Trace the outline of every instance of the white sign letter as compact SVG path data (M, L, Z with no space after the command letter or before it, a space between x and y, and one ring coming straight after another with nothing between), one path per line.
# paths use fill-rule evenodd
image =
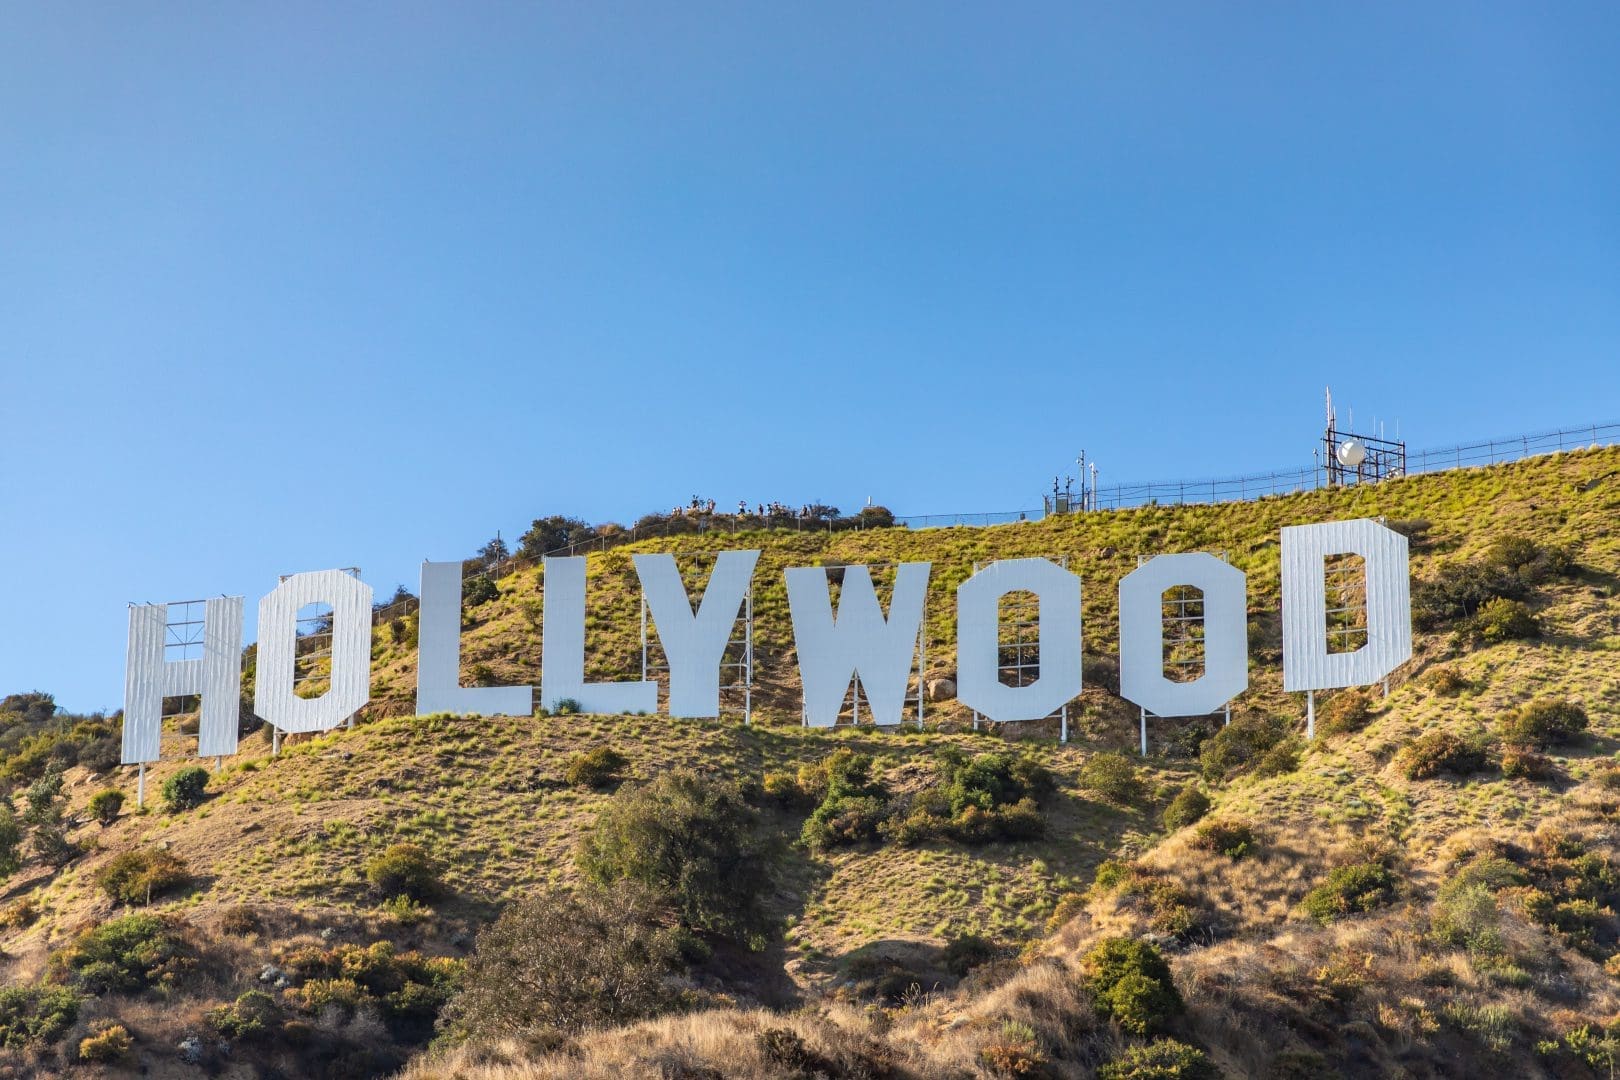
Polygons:
M990 719L998 722L1038 719L1048 716L1080 693L1082 686L1081 663L1081 578L1043 557L996 561L958 586L958 700ZM1029 591L1038 597L1038 678L1031 684L1017 688L1004 685L999 678L999 608L1001 596L1013 591Z
M1246 578L1242 572L1208 553L1161 555L1150 560L1122 579L1119 589L1121 696L1160 717L1192 716L1215 712L1248 686L1247 657ZM1201 590L1203 599L1203 674L1196 680L1178 683L1164 676L1162 603L1165 591L1186 585Z
M168 633L168 606L161 604L130 606L122 753L122 764L134 764L160 760L162 698L166 696L202 695L198 756L219 756L236 753L238 735L243 605L242 597L219 597L205 601L201 658L165 661L165 644Z
M1306 691L1377 683L1412 655L1408 541L1405 537L1367 518L1348 521L1285 527L1281 530L1281 570L1283 626L1284 691ZM1327 637L1326 559L1337 554L1360 555L1365 569L1366 644L1352 652L1329 653Z
M657 683L646 681L587 683L584 677L586 579L586 559L582 557L545 558L544 563L544 586L542 676L543 701L552 709L561 701L571 699L578 702L582 712L599 714L652 713L657 707Z
M662 647L668 659L670 674L668 712L673 717L719 717L719 668L760 553L756 551L720 552L695 616L673 554L633 555L636 570Z
M419 613L417 711L419 715L447 712L457 714L527 716L533 713L533 691L531 686L465 688L459 685L462 578L461 562L422 563Z
M832 727L853 678L858 676L872 710L875 723L883 726L900 724L921 627L931 563L923 562L898 565L887 620L881 610L867 566L844 566L841 596L837 613L832 610L826 567L792 568L784 572L803 688L806 721L810 727Z
M373 589L357 578L339 569L290 575L260 601L258 620L258 653L254 712L282 732L320 732L339 726L369 701L371 653L371 610ZM323 602L331 607L330 681L326 692L315 698L303 698L294 693L298 613L304 606Z

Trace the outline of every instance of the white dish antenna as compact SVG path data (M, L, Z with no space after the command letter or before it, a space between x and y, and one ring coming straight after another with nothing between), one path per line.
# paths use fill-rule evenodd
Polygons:
M1355 438L1350 438L1339 444L1336 451L1336 456L1340 464L1346 467L1353 468L1360 466L1366 460L1367 452L1365 445Z

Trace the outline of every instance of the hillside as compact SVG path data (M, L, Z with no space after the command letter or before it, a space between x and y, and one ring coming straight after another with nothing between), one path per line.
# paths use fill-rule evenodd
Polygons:
M413 717L415 617L377 626L372 704L357 725L271 753L263 731L249 735L194 809L134 811L133 776L39 742L31 766L10 773L19 817L29 821L28 787L51 760L65 760L62 836L80 852L51 858L36 824L0 899L7 998L0 1005L0 1074L383 1076L407 1063L412 1076L1088 1076L1147 1041L1119 1018L1099 1018L1094 947L1107 938L1147 939L1166 957L1185 1008L1148 1027L1200 1050L1229 1076L1605 1076L1620 1062L1620 960L1620 856L1613 834L1620 796L1620 450L1609 448L1238 504L1144 508L977 529L714 533L644 542L590 556L587 644L591 677L620 677L640 667L634 552L760 548L755 597L758 679L753 726L652 716ZM969 758L1012 747L1052 776L1038 803L1043 834L968 841L940 835L788 849L766 905L779 931L758 953L711 942L712 956L686 971L689 1011L567 1038L485 1040L424 1050L478 933L507 902L582 882L575 854L602 809L642 784L683 769L749 782L766 831L793 841L813 804L759 792L760 781L825 768L834 747L866 754L897 805L928 787L946 746ZM954 701L929 702L927 731L801 730L782 568L929 560L928 676L948 677L954 664L954 589L980 562L1019 556L1063 557L1085 582L1087 686L1064 746L1049 722L974 733ZM1286 524L1380 515L1411 536L1419 641L1386 697L1344 691L1323 703L1321 736L1303 744L1303 700L1281 693L1277 531ZM1117 697L1116 587L1143 554L1219 551L1249 576L1251 683L1225 736L1216 721L1155 721L1134 782L1118 781L1117 751L1135 752L1137 710ZM496 597L467 608L462 668L467 682L539 682L541 574L529 568L498 580ZM97 881L117 858L158 851L180 860L189 879L131 909L161 917L142 941L144 974L132 982L88 977L86 933L125 913ZM397 843L417 844L441 867L442 890L413 904L381 895L366 862ZM626 759L617 782L593 787L567 780L573 754L604 746ZM1535 629L1475 619L1480 592L1513 588ZM1584 730L1548 732L1536 713L1505 732L1499 722L1536 700L1584 717ZM1191 782L1213 802L1204 823L1167 829L1164 810ZM269 994L257 1032L214 1011L252 990ZM193 763L177 725L148 792ZM131 1044L91 1065L78 1052L115 1021ZM113 786L129 797L108 825L91 820L90 797ZM954 964L948 944L982 937L982 965Z

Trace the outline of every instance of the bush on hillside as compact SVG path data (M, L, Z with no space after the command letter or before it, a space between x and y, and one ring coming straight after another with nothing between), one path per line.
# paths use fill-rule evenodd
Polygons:
M1442 731L1432 731L1419 736L1403 747L1396 757L1396 765L1405 777L1412 780L1431 779L1443 774L1465 776L1485 770L1489 765L1489 748L1483 740L1475 737L1465 737Z
M1541 622L1526 605L1520 601L1505 599L1494 599L1487 602L1469 624L1469 631L1472 636L1490 645L1512 640L1534 639L1542 634Z
M1220 1080L1221 1072L1204 1053L1196 1048L1170 1038L1161 1038L1147 1044L1127 1048L1123 1055L1104 1065L1098 1073L1100 1080Z
M24 832L10 806L4 800L0 800L0 881L8 878L22 866L21 846L24 838Z
M1218 821L1208 820L1198 825L1194 832L1190 846L1197 850L1220 854L1234 860L1240 859L1253 853L1257 844L1252 828L1247 822L1231 820Z
M1306 894L1302 902L1305 913L1325 924L1345 915L1370 911L1393 900L1398 882L1392 871L1382 864L1369 862L1338 867L1330 872L1326 881Z
M443 890L439 865L423 847L411 843L401 843L392 845L366 860L363 869L367 880L378 894L386 898L405 896L417 901L428 900L441 894Z
M500 594L498 586L486 574L476 574L464 579L462 593L463 606L467 608L476 607L498 598Z
M1184 1011L1184 1004L1174 984L1169 967L1157 950L1145 942L1128 938L1109 938L1100 942L1084 955L1082 966L1099 1012L1112 1019L1127 1031L1143 1035L1159 1030L1173 1017Z
M666 910L656 893L629 882L606 889L587 889L576 895L551 891L514 903L478 935L474 953L467 965L464 988L447 1009L446 1026L459 1037L487 1039L570 1036L589 1029L628 1023L679 1007L682 995L668 983L670 974L678 967L679 949L675 933L664 923Z
M1454 695L1470 687L1470 682L1453 667L1442 665L1431 670L1422 682L1436 693L1446 696Z
M825 759L825 795L802 827L801 840L813 850L873 842L879 840L879 828L887 818L889 792L886 786L872 775L874 761L871 755L855 753L841 747Z
M88 810L94 819L103 826L109 825L118 817L125 799L123 793L116 789L107 789L96 793L89 801Z
M151 915L130 915L114 919L80 934L65 950L53 956L52 962L88 993L135 992L150 988L169 990L177 986L193 964L190 951L172 925L165 919Z
M941 957L946 970L959 977L963 977L973 969L998 958L1004 951L988 938L972 933L952 938L947 944Z
M233 1003L220 1005L210 1010L205 1016L206 1021L219 1035L232 1040L251 1040L265 1037L273 1031L279 1020L281 1010L274 998L262 991L250 990L241 994Z
M1167 831L1175 831L1199 821L1210 809L1211 801L1200 789L1195 781L1184 786L1166 809L1162 817Z
M1145 798L1146 788L1139 776L1135 764L1123 754L1110 751L1091 755L1080 768L1078 778L1080 787L1119 807L1131 807L1137 805Z
M1530 750L1510 746L1503 749L1500 760L1500 766L1503 777L1510 779L1521 779L1533 781L1544 781L1556 778L1558 772L1550 758Z
M529 529L520 539L518 553L522 557L535 558L557 552L571 545L582 543L596 538L596 530L581 519L558 515L533 520Z
M463 962L444 957L429 957L414 951L400 952L391 941L378 941L366 946L345 943L334 947L306 946L295 948L280 959L299 984L287 993L287 1002L294 1008L318 1016L330 1008L349 1016L362 1009L376 1010L401 1034L424 1035L430 1031L440 1011L461 985Z
M1498 725L1498 732L1504 745L1522 750L1542 751L1569 744L1582 736L1589 726L1589 719L1584 709L1576 703L1552 698L1532 700L1501 719Z
M1474 618L1493 601L1521 601L1529 598L1535 587L1553 578L1568 576L1576 569L1572 555L1566 548L1540 544L1524 538L1507 538L1496 542L1481 558L1468 562L1442 564L1433 579L1420 583L1412 592L1414 621L1418 628L1428 630Z
M1205 779L1213 783L1219 783L1257 764L1287 736L1288 730L1283 721L1276 717L1250 714L1237 717L1204 742L1200 752L1200 764Z
M603 788L620 781L622 772L630 763L624 755L609 747L598 747L588 751L574 754L568 760L564 769L564 778L567 783L575 787Z
M1046 826L1036 801L1054 787L1050 772L1031 756L1006 753L984 753L971 756L954 747L946 747L935 756L936 784L890 804L890 815L879 830L897 843L909 844L944 838L966 844L1032 839L1044 835Z
M1326 703L1319 716L1316 730L1319 735L1333 736L1361 731L1371 719L1373 706L1372 694L1363 689L1356 688L1338 692Z
M1290 774L1298 769L1300 758L1306 748L1306 743L1300 736L1289 734L1266 751L1253 768L1252 775L1257 778L1265 778Z
M191 879L187 865L181 858L166 849L145 848L123 852L109 860L96 875L96 882L110 898L119 903L132 906L148 905L156 898L187 885Z
M734 783L706 778L687 770L665 773L643 787L620 790L599 813L594 826L582 844L578 859L587 878L606 887L624 881L642 884L668 899L686 926L762 947L774 924L764 905L771 891L780 849L773 839L762 835L759 817Z
M0 988L0 1047L19 1051L39 1048L59 1041L77 1020L80 1004L79 996L67 987L36 985L11 985Z
M179 812L193 808L201 804L210 778L207 770L197 766L190 766L179 770L168 778L161 787L161 796L169 812Z
M77 1056L79 1060L99 1064L107 1064L120 1061L127 1057L133 1046L133 1039L126 1028L122 1025L108 1020L101 1020L92 1025L92 1033L80 1040Z

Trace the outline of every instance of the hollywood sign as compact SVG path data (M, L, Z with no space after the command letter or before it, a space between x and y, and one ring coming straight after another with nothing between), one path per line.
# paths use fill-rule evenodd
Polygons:
M1309 691L1378 683L1412 654L1407 540L1379 523L1364 519L1281 529L1284 690ZM1212 554L1192 553L1152 557L1119 582L1120 695L1159 717L1184 717L1216 712L1248 687L1246 575ZM1021 558L992 562L957 587L957 699L993 722L1049 717L1081 693L1081 579L1048 558ZM920 681L920 641L931 563L899 563L886 615L865 566L846 566L835 611L824 566L784 570L808 727L833 727L855 679L878 725L900 724L914 673ZM281 733L320 732L340 726L368 702L370 691L372 588L348 573L331 570L290 575L260 601L254 712ZM167 605L133 605L130 612L122 761L140 765L158 759L163 697L201 695L198 756L231 755L237 750L243 616L241 596L206 601L200 658L166 660ZM632 557L644 600L668 662L667 713L674 717L718 717L722 660L751 584L760 551L721 552L695 609L672 554L639 554ZM541 688L547 705L570 699L590 713L651 713L657 710L658 684L648 680L589 682L584 676L586 565L584 557L544 559ZM464 687L459 684L462 563L425 561L421 568L416 705L418 714L529 715L536 695L532 686ZM1164 672L1163 596L1181 586L1202 591L1204 631L1203 674L1189 682L1172 681ZM1359 555L1365 577L1365 643L1351 652L1330 649L1325 574L1330 556ZM1013 591L1035 595L1039 675L1027 685L1007 686L1000 680L1000 599ZM295 692L298 612L313 603L331 607L330 681L325 693L308 699Z

